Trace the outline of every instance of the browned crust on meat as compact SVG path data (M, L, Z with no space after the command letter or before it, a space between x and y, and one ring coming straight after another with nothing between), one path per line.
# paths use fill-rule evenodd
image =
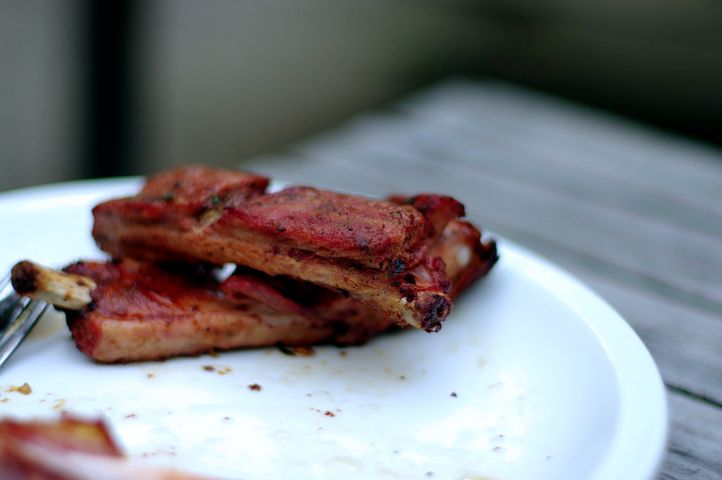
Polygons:
M167 271L155 265L129 260L114 263L79 262L67 267L67 271L94 279L99 286L92 292L93 303L79 311L66 311L68 324L79 349L98 362L111 363L161 359L181 355L192 355L217 350L259 347L282 343L288 345L309 345L325 343L350 344L361 343L390 327L391 323L357 309L355 316L345 315L343 305L336 305L336 315L330 312L312 319L284 309L277 309L248 298L226 298L212 276L184 271ZM346 307L345 313L352 313L353 305Z

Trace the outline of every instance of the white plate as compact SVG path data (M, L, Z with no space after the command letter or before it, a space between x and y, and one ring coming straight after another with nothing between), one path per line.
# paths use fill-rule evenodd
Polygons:
M273 348L119 366L95 365L76 350L59 314L47 316L0 374L0 412L18 417L54 417L61 411L106 418L129 455L137 460L231 478L339 478L540 479L652 479L664 452L667 425L664 389L653 361L639 339L614 310L572 277L518 246L504 240L500 244L501 259L494 271L460 300L439 334L406 331L379 338L364 346L352 348L319 347L311 357L289 357ZM139 181L124 179L49 186L0 194L0 267L4 272L18 259L29 258L58 267L76 259L101 257L90 236L90 206L103 199L135 190ZM26 382L33 388L30 396L6 390ZM262 391L251 391L249 384L260 384Z

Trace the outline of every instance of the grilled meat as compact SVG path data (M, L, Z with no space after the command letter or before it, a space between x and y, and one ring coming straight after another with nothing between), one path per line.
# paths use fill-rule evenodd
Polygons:
M463 214L463 206L451 197L436 195L417 196L412 204L402 204L304 187L290 187L274 193L264 193L266 179L253 175L195 167L166 172L150 178L138 196L105 202L95 207L93 235L99 246L116 258L131 257L151 261L209 262L215 264L234 263L275 276L283 275L341 291L400 325L411 325L429 331L437 331L452 306L447 291L449 283L443 263L429 253L450 220ZM215 188L218 177L234 176L235 180L226 182L222 188Z
M96 361L106 363L152 360L224 349L269 346L275 345L302 346L324 343L344 345L359 344L393 327L392 320L367 307L356 299L333 290L285 276L271 276L242 266L221 283L207 265L191 264L158 265L130 259L113 262L78 262L66 267L64 274L24 261L13 269L13 284L22 294L51 301L66 311L67 321L78 348ZM429 251L445 265L450 282L450 295L454 299L475 279L489 271L497 257L493 243L480 243L478 231L466 222L453 219Z
M137 196L103 202L95 208L93 234L99 245L117 260L110 262L81 262L68 266L63 274L23 261L13 269L13 284L19 293L46 300L66 311L68 324L79 349L98 362L123 362L158 359L224 349L275 345L304 346L321 343L359 344L397 324L437 331L456 297L476 279L486 274L498 259L494 241L481 241L481 234L473 225L456 217L463 216L465 207L451 197L432 194L393 197L386 202L306 187L292 187L268 194L268 178L250 174L202 167L186 167L151 176ZM216 266L235 262L236 272L221 283L213 273Z
M294 346L326 343L349 344L362 343L390 326L390 322L374 315L361 314L360 305L349 302L342 302L311 317L288 308L290 301L274 303L273 299L266 299L265 303L246 296L224 294L218 281L208 272L176 265L164 267L128 259L117 262L79 262L66 267L67 272L92 279L98 285L91 293L92 302L80 310L66 310L67 321L78 348L96 361L106 363L154 360L181 355L191 355L217 350L268 346L279 344Z

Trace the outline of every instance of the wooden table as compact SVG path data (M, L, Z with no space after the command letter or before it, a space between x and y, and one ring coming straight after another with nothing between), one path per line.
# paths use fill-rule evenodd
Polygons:
M291 148L286 154L254 159L242 166L283 180L324 185L378 195L394 192L434 191L451 192L465 203L473 222L537 251L579 277L616 307L641 337L657 363L667 387L671 416L670 445L660 479L722 479L722 151L636 125L622 119L504 83L450 81L405 100L390 110L359 116L333 131Z

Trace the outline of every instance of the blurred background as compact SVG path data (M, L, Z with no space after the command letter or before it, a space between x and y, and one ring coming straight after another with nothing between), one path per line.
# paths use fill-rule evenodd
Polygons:
M357 112L383 108L407 94L449 77L505 79L623 115L665 131L722 145L722 3L710 1L638 1L581 2L570 0L533 0L423 1L375 0L339 2L329 0L277 1L172 1L4 0L0 5L0 190L69 179L145 173L188 162L233 166L254 155L282 150L292 143L338 124Z

